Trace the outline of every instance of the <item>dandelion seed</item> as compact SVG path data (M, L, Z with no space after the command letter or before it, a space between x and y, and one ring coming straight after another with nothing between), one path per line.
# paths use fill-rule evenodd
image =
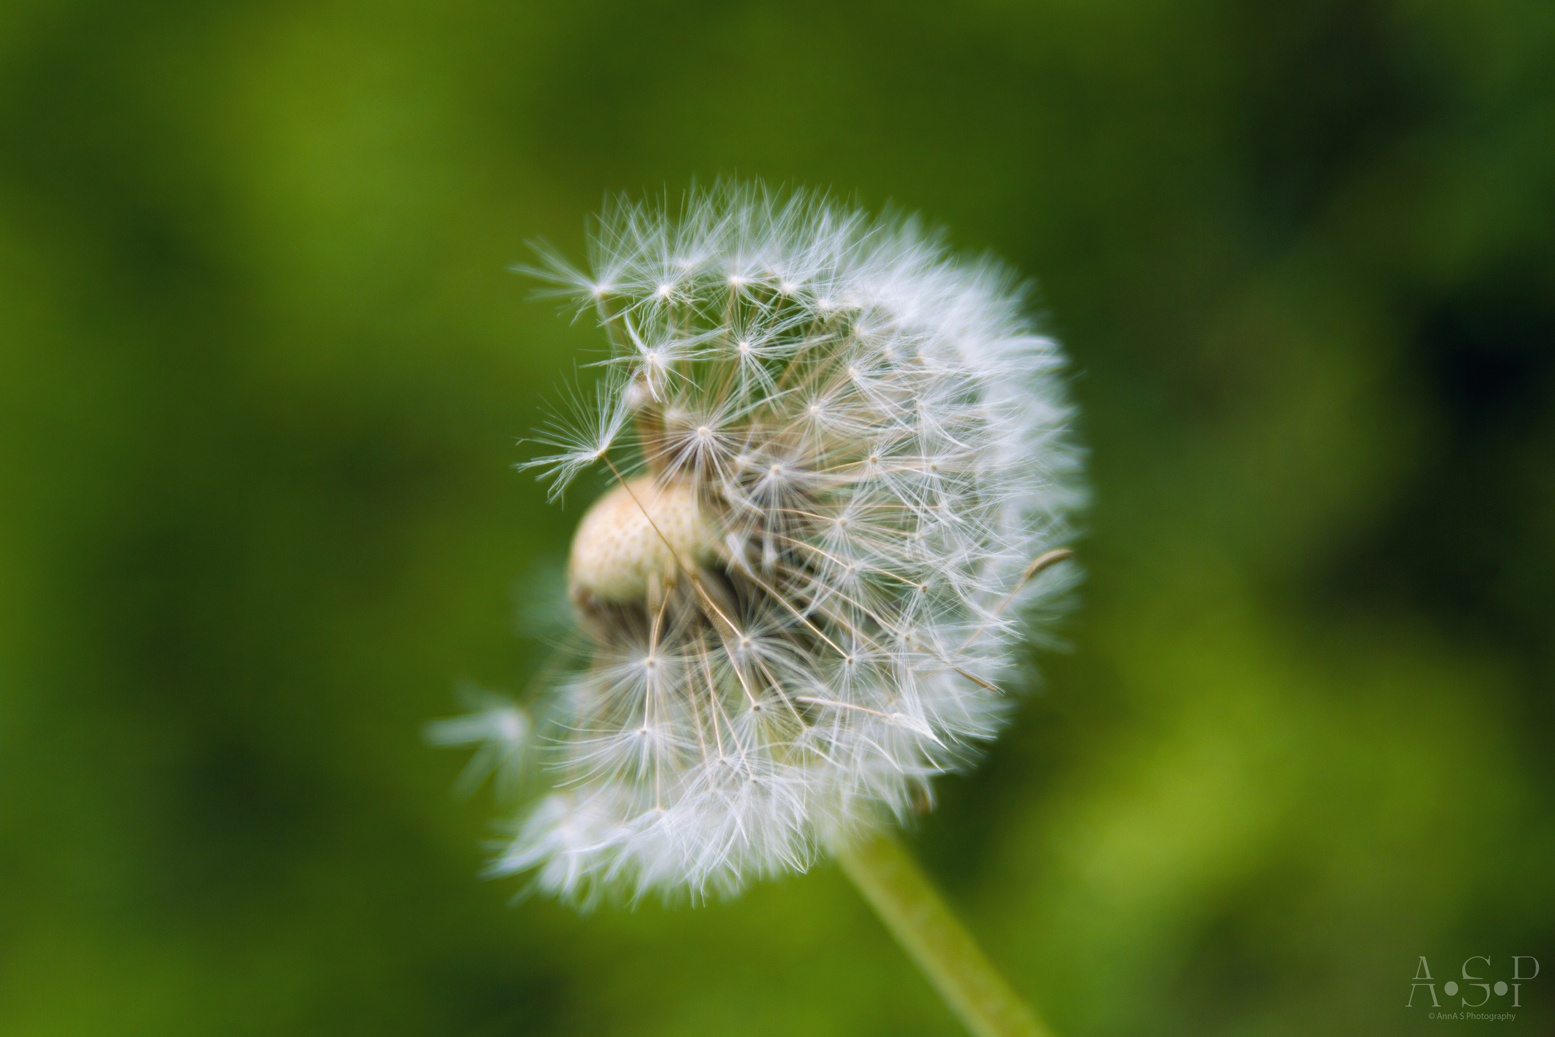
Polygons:
M608 210L595 232L588 276L545 254L550 283L595 310L615 347L601 391L576 424L547 434L560 452L538 463L562 484L595 463L617 482L585 515L571 547L570 599L587 643L579 662L530 705L523 734L553 789L527 810L493 873L529 872L540 888L586 905L608 895L703 895L736 890L758 876L806 867L820 849L928 803L932 776L963 765L1003 722L1016 653L1034 613L1052 614L1076 576L1073 566L1031 565L1064 545L1082 497L1057 344L1033 332L1009 274L991 261L963 262L912 219L876 220L809 194L773 195L761 187L726 184L690 195L680 216L621 201ZM488 744L495 720L434 729L443 744Z
M467 685L460 696L474 710L471 714L429 722L424 729L426 740L433 745L455 747L478 746L477 751L456 782L455 790L463 795L472 794L488 776L493 776L499 796L505 798L516 790L520 772L529 748L530 721L526 712L504 698Z

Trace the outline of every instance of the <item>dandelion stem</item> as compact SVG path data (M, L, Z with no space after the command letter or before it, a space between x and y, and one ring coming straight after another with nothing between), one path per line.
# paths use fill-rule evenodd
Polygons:
M1052 1037L1052 1031L1042 1023L991 963L906 850L892 836L883 833L867 836L839 849L837 855L844 870L897 939L975 1037Z

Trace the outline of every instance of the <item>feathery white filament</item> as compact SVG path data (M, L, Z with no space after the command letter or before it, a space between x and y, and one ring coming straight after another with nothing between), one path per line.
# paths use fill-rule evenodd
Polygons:
M584 519L572 553L572 599L587 640L581 659L532 711L553 790L530 809L494 872L534 871L540 887L585 903L605 893L733 891L756 875L804 867L825 839L927 800L929 777L966 761L974 744L994 735L1006 710L1000 691L1033 605L1052 603L1076 578L1070 565L1031 574L1032 559L1064 543L1081 496L1056 343L1032 330L1008 274L991 261L961 262L913 220L881 221L803 193L777 197L758 186L726 184L690 196L678 221L659 210L620 201L605 214L594 236L590 274L552 258L543 275L596 314L614 346L595 407L580 430L557 430L558 453L537 463L561 486L594 462L609 463L622 483ZM495 721L439 731L443 741L483 741Z

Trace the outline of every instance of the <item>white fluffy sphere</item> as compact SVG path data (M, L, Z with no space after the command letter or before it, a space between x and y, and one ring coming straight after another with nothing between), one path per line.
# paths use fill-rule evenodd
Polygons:
M579 426L555 429L556 454L539 462L562 485L587 466L606 465L619 483L584 519L571 554L571 593L584 638L578 660L533 705L536 756L549 789L529 808L495 872L533 871L540 887L584 903L613 890L632 895L736 889L755 875L805 867L820 846L927 802L929 777L962 763L1000 727L1017 648L1077 576L1072 564L1054 566L1082 496L1057 343L1033 330L1009 275L991 260L961 261L912 220L879 220L808 194L773 195L759 186L727 184L690 195L679 216L622 201L601 218L587 274L553 260L545 274L597 315L611 345L597 404Z

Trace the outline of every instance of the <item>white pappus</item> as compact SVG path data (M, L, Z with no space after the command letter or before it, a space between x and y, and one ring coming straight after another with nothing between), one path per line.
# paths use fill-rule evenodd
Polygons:
M507 761L519 728L543 790L490 870L533 873L537 887L584 905L603 897L733 892L755 876L804 868L825 845L928 804L930 777L964 763L1000 726L1009 701L1001 691L1034 619L1053 615L1078 574L1063 548L1083 494L1058 345L1032 328L1013 277L993 260L962 261L911 218L878 219L813 194L724 182L689 194L677 218L659 207L616 201L595 227L588 273L550 256L541 275L597 317L611 345L594 403L580 422L551 429L553 455L536 462L560 487L596 464L616 482L581 520L567 570L580 647L515 722L492 726ZM437 729L446 743L486 730L477 724Z

